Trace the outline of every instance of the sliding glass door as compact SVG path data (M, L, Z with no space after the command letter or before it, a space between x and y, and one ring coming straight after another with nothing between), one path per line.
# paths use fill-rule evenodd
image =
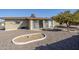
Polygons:
M39 24L38 20L33 20L33 27L34 29L38 29L39 28Z
M39 28L43 28L43 20L39 20Z
M43 20L33 20L33 28L35 29L39 29L43 28Z

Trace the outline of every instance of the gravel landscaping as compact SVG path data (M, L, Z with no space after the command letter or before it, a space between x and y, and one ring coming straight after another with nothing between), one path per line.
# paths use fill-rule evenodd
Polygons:
M16 42L25 42L33 40L36 40L44 37L43 36L42 34L36 34L36 35L24 36L22 36L14 40Z
M57 31L38 31L24 30L15 30L13 31L0 31L0 50L32 50L37 48L35 47L46 46L48 43L48 45L54 43L64 40L66 40L66 39L76 35L78 35L78 33L76 32L71 32L59 31L55 32ZM34 42L27 44L19 46L12 43L12 39L20 35L29 34L31 33L43 33L47 36L45 40L39 41L38 42ZM69 43L68 42L68 44L69 44ZM70 42L70 44L71 44L71 43Z

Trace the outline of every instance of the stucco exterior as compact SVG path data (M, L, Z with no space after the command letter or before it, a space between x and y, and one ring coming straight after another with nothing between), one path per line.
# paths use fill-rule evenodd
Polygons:
M53 24L52 25L52 20L50 20L47 18L20 18L22 17L19 18L15 17L17 18L13 17L14 18L9 17L11 18L4 18L5 22L5 26L4 24L5 28L6 31L12 30L23 29L27 29L32 30L46 28L51 28Z
M29 23L25 20L17 20L19 21L15 20L6 20L5 23L5 29L6 31L11 30L15 30L23 28L29 26Z
M53 27L58 26L59 26L59 23L53 20Z

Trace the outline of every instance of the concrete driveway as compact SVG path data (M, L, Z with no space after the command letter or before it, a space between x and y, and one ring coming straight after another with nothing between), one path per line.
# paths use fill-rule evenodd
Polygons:
M57 42L65 39L65 38L69 38L70 37L77 34L78 33L72 32L69 33L69 32L58 31L60 32L48 31L38 31L24 30L15 30L13 31L0 31L0 50L32 50L39 46L46 46L44 45L49 44ZM37 42L35 42L23 45L17 45L13 44L11 40L17 36L25 34L34 33L39 33L37 32L41 33L39 32L44 33L47 35L47 38L44 40Z

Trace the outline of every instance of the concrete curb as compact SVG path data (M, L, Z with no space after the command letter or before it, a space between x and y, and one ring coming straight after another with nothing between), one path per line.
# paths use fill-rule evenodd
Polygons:
M15 42L14 40L21 37L26 36L39 34L41 33L32 33L34 34L29 34L18 36L13 39L12 38L12 42L16 45L22 45L34 42L40 41L45 39L46 37L45 33L44 35L43 33L44 37L43 38L30 41L26 42Z

